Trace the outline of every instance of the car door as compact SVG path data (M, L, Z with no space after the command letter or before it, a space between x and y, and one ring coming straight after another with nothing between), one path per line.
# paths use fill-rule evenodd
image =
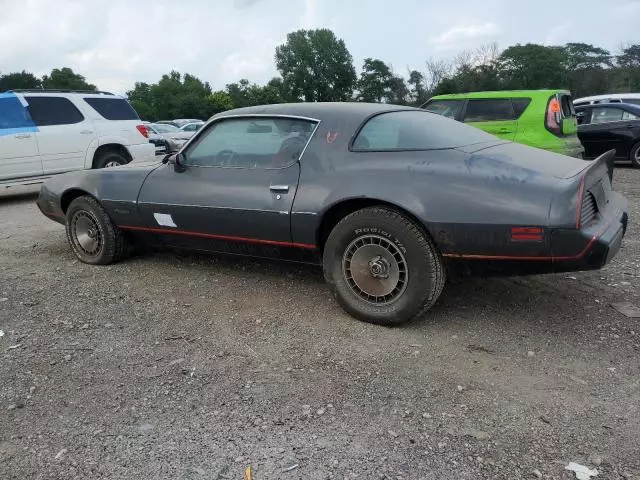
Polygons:
M510 141L514 140L516 136L518 126L511 99L507 98L503 99L469 99L465 111L463 118L464 122L481 129L502 139Z
M139 194L138 205L139 211L146 224L146 230L160 235L163 242L171 246L263 256L278 256L280 247L296 247L291 241L290 214L298 183L300 168L298 161L317 124L309 119L252 116L248 117L221 119L207 127L180 155L183 168L175 168L170 163L155 170L146 180Z
M613 106L596 106L590 110L589 123L584 123L580 125L579 130L580 137L588 157L596 157L612 149L616 149L616 156L620 157L624 157L629 154L625 150L626 138L628 133L627 122L622 120L624 110Z
M13 93L1 93L0 98L0 181L26 177L33 177L42 175L42 165L40 160L36 138L37 129L30 117L22 98Z
M85 168L85 161L87 150L93 145L97 145L97 136L94 126L70 100L62 96L25 95L31 117L38 128L37 138L44 174L52 174Z

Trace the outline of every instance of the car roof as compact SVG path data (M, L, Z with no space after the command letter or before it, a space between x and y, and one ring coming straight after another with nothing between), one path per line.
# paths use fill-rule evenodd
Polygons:
M211 118L217 118L240 115L279 115L303 117L323 121L329 120L338 117L348 117L352 120L363 120L375 114L389 112L410 110L423 111L417 108L388 104L352 102L309 102L305 103L293 103L275 104L255 106L233 109L215 115Z
M640 99L640 93L617 93L613 94L606 94L590 96L578 98L574 100L574 102L589 101L608 99Z
M603 103L591 104L575 106L575 111L581 111L591 109L606 107L616 108L624 110L629 111L635 114L640 115L640 105L633 104L621 102L612 102L608 103Z
M505 98L529 96L550 96L556 94L563 94L570 95L570 91L563 89L541 89L539 90L515 90L493 91L472 92L464 93L438 95L434 96L429 100L438 99L456 99L479 98Z

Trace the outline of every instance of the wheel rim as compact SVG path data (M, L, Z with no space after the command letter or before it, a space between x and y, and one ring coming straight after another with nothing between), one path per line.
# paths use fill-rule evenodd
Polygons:
M105 168L110 168L119 166L122 164L117 160L114 160L107 162L104 167Z
M635 153L635 158L636 162L640 163L640 148L638 148Z
M352 241L347 248L343 257L343 272L346 282L354 293L363 300L379 306L391 303L397 300L405 291L408 279L408 269L405 257L401 250L393 243L381 236L375 235L363 235Z
M73 240L77 247L84 253L91 256L95 256L99 254L103 245L103 239L97 221L93 215L85 211L79 211L73 216L71 227Z

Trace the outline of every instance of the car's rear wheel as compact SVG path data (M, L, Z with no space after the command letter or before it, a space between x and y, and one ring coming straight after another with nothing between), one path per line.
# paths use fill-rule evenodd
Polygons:
M127 164L129 160L120 153L116 151L107 151L102 153L96 158L95 163L95 168L109 168Z
M128 250L127 241L120 229L113 223L104 209L96 199L88 195L76 198L69 205L66 215L66 232L68 241L77 258L85 263L97 265L104 265L116 262L125 257Z
M435 245L424 229L398 211L384 207L370 207L355 212L342 219L331 232L325 244L323 262L325 280L331 285L341 306L354 317L367 322L390 326L399 325L419 316L434 305L442 291L446 277L442 259Z
M633 146L633 147L630 152L630 159L633 167L638 168L640 168L640 141Z

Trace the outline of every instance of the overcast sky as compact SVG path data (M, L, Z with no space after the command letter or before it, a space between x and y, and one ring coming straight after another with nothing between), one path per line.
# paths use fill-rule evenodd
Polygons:
M515 43L561 44L571 41L591 43L616 51L623 42L640 40L640 0L298 0L0 0L0 72L27 70L41 76L55 67L69 66L102 89L122 93L132 87L135 81L154 82L171 69L191 73L211 83L214 90L243 77L261 84L276 74L273 57L276 46L284 42L287 32L302 28L329 28L345 41L359 70L364 57L377 57L392 65L396 72L405 74L408 67L422 69L426 57L451 57L463 50L496 41L501 49Z

